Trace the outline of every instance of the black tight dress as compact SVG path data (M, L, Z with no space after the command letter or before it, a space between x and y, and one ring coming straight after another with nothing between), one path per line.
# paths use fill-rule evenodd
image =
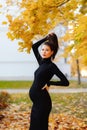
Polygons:
M31 112L30 126L29 130L48 130L48 120L49 116L52 106L51 99L49 94L47 90L45 89L43 90L42 88L47 84L48 86L52 85L56 85L67 86L69 85L69 83L65 76L64 75L58 68L51 60L51 58L48 58L42 59L39 53L38 48L42 43L46 41L46 38L43 38L43 39L34 44L33 44L32 48L36 58L39 64L39 66L35 72L34 75L34 81L31 88L30 87L29 95L33 103L32 109ZM60 77L60 81L50 81L53 76L54 75L58 76L59 79Z

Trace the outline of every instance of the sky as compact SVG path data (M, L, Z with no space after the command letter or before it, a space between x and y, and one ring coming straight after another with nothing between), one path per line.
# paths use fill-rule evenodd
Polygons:
M33 53L32 55L32 49L30 54L28 54L25 52L18 52L18 47L17 40L12 41L9 39L8 38L6 34L8 31L8 29L7 25L2 25L2 21L7 21L6 17L5 16L5 15L0 13L0 61L14 61L12 60L19 61L24 60L24 61L28 60L32 61L30 60L34 60ZM18 8L15 6L11 6L13 7L9 7L10 11L11 14L15 16L19 14ZM61 28L57 27L58 28L54 29L56 33L57 35L58 33L58 36L66 31L65 30L64 28L59 29ZM7 9L6 8L6 0L0 0L0 4L4 5L3 6L3 10ZM4 11L6 15L8 12ZM1 11L2 11L1 7L0 10Z
M0 26L0 61L18 61L25 60L23 61L29 60L33 59L32 58L31 54L29 54L25 52L19 52L18 49L19 48L17 42L17 40L12 41L9 39L8 38L6 34L7 30L7 28L3 27Z
M27 61L31 60L29 61L33 60L33 58L32 54L27 54L26 52L19 52L18 49L19 48L17 42L17 40L12 41L9 39L8 38L6 34L8 31L8 29L6 25L2 25L2 21L6 21L7 20L5 16L5 15L0 13L0 62L5 61ZM4 6L5 9L5 1L7 0L2 1L4 0L0 0L0 4L3 4ZM10 9L12 10L13 13L14 8ZM1 8L0 11L2 10ZM32 51L30 52L32 53Z

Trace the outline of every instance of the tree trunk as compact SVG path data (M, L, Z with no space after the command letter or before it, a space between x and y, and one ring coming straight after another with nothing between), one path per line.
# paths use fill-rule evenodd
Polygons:
M78 80L78 84L81 84L81 79L79 66L79 60L77 58L76 62L77 66L77 70Z

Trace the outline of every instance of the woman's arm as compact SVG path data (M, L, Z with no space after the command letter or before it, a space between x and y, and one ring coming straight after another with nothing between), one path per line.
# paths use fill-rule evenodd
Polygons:
M39 53L38 48L41 44L47 40L46 37L40 40L34 44L32 46L33 51L36 58L39 64L40 64L41 58L40 54Z
M60 80L58 81L49 81L48 86L52 85L61 86L69 86L69 82L67 78L65 76L58 68L55 64L54 64L52 68L52 73L57 76Z

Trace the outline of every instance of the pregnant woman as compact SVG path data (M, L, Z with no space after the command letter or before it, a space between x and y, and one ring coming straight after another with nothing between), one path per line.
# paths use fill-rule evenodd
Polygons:
M30 127L29 130L48 130L48 124L49 116L52 106L52 104L50 96L47 90L47 87L50 87L50 85L63 86L68 86L69 84L69 82L65 76L59 69L52 61L54 59L57 52L59 48L57 37L55 33L50 33L52 34L49 34L44 38L34 44L33 44L32 48L35 56L38 62L39 66L35 72L34 75L34 79L31 89L30 87L29 95L33 103L31 113L30 123ZM56 81L50 81L55 74L60 80ZM40 54L38 49L41 44L41 49Z

